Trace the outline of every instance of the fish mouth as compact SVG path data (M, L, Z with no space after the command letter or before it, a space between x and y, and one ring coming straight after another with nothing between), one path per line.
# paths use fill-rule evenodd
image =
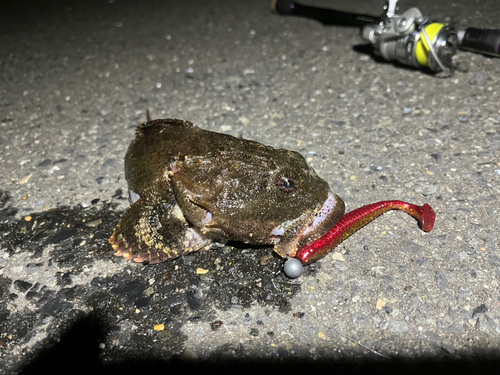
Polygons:
M274 251L283 257L294 257L299 248L316 240L328 232L340 219L344 215L345 209L345 205L343 201L340 197L329 190L327 200L322 204L318 205L315 210L300 217L286 222L277 227L270 235L277 241Z

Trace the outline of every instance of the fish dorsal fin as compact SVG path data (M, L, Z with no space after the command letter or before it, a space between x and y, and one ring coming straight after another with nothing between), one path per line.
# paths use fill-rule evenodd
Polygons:
M161 127L165 128L169 127L190 128L196 128L197 126L192 123L188 121L176 119L158 119L150 121L140 124L136 129L136 134L144 134L153 128L157 127Z

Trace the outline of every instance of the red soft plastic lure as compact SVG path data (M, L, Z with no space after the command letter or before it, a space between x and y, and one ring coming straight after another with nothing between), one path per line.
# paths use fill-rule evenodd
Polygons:
M295 258L300 261L303 265L307 265L320 259L329 253L339 244L346 239L352 234L382 214L390 210L402 210L415 218L419 223L421 229L427 232L431 231L434 225L436 214L430 205L426 204L419 206L402 201L396 200L382 201L358 208L344 215L330 231L317 240L309 244L304 246L297 251ZM299 277L293 275L289 277Z

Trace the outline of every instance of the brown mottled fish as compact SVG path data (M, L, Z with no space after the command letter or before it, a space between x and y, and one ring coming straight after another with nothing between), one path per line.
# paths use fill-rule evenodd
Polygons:
M139 126L125 156L125 173L128 184L131 206L122 217L109 241L117 254L138 262L158 263L200 250L209 250L214 243L226 243L229 239L250 244L265 244L274 245L274 250L281 256L294 257L298 249L324 235L344 215L344 203L315 172L298 152L275 148L252 141L202 129L189 122L175 119L152 120Z

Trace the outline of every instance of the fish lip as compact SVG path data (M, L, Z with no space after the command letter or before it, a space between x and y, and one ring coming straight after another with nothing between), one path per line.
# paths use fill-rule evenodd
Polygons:
M285 257L285 256L294 257L299 248L319 238L329 231L339 219L343 216L345 208L344 203L341 198L328 189L328 197L323 203L318 205L313 211L298 218L283 223L274 230L271 235L277 242L274 249L280 256Z
M336 203L336 195L330 190L329 190L327 199L322 205L318 205L314 211L315 215L309 223L305 228L301 235L301 237L306 235L314 230L319 224L325 220L328 215L332 212L335 207ZM306 218L301 217L286 221L278 226L274 230L271 234L273 236L281 237L289 228L297 224L297 222Z
M320 208L316 210L316 214L312 220L302 233L302 237L310 233L317 228L319 224L323 222L334 210L336 206L337 201L336 196L330 189L329 191L327 199Z
M314 217L306 228L305 228L300 237L296 251L302 247L318 239L324 235L341 219L345 212L345 205L342 199L336 194L329 190L328 197L321 207L317 210Z

